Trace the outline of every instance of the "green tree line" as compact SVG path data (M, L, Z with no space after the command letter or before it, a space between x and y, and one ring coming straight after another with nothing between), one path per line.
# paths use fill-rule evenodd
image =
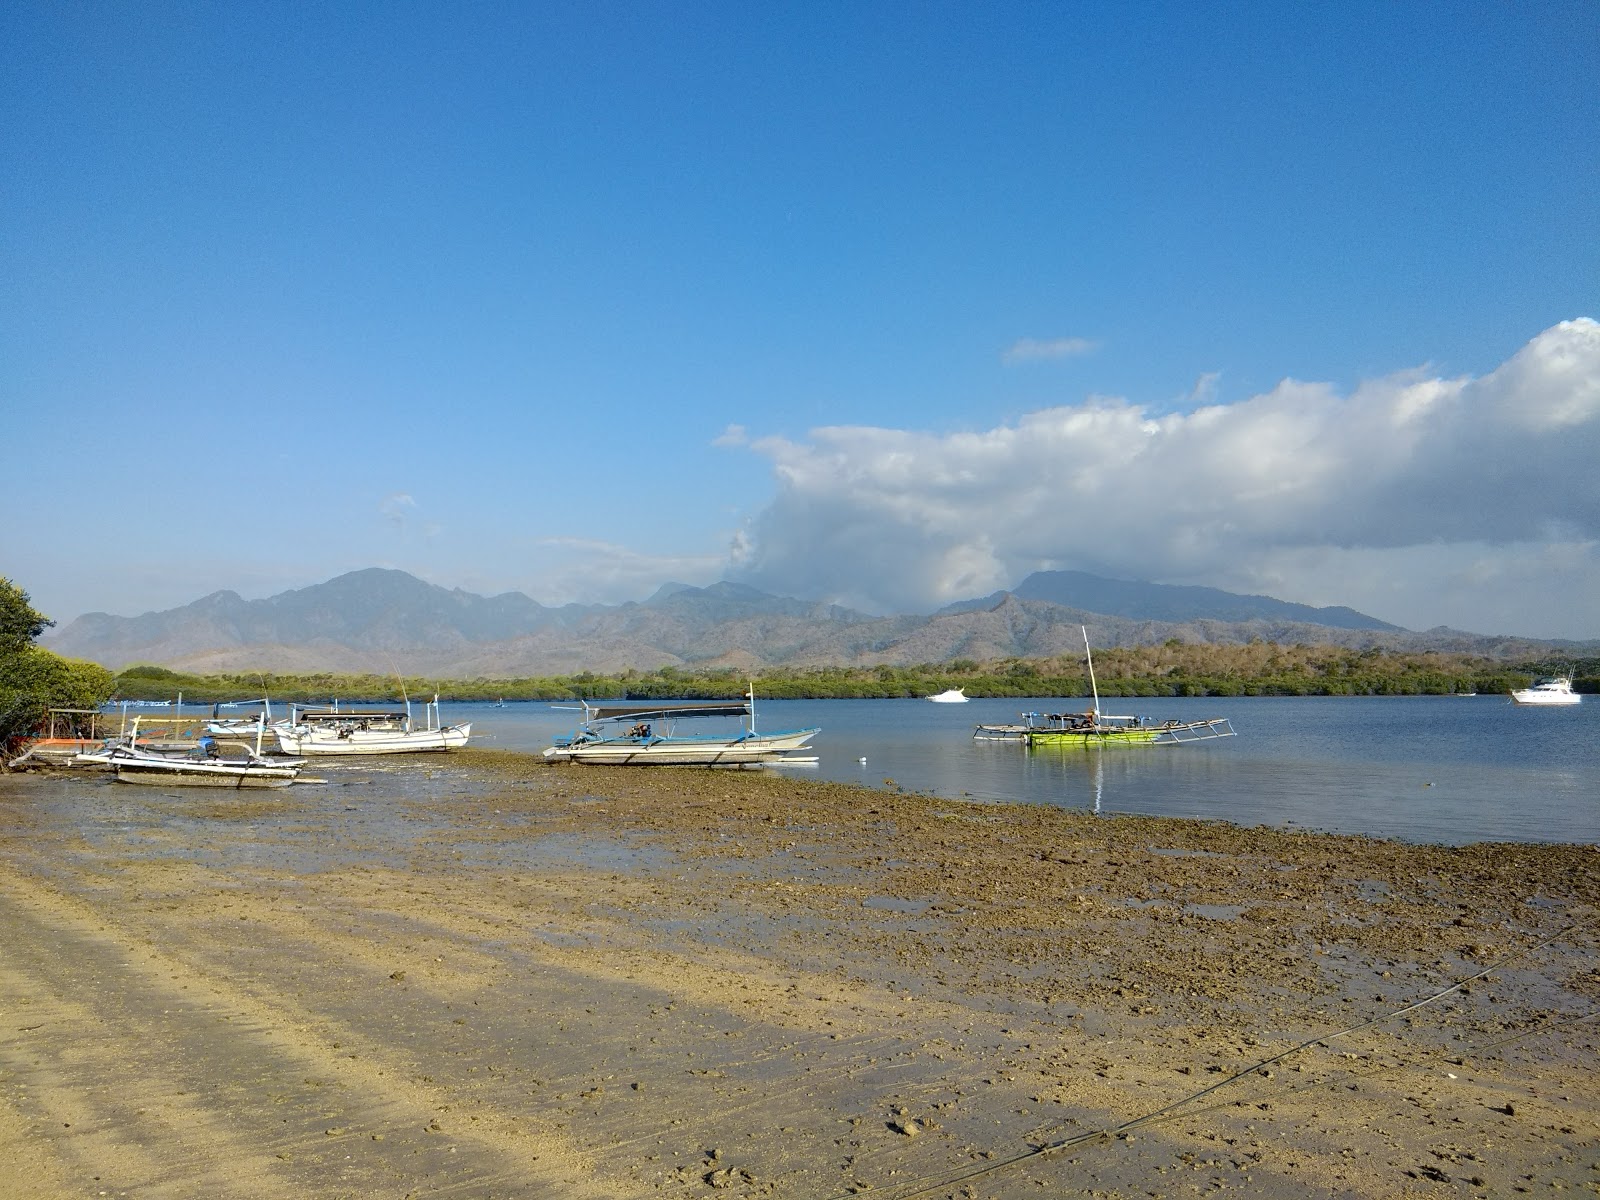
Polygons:
M112 695L117 685L111 672L96 664L62 657L34 644L41 633L55 623L34 609L29 595L8 578L0 577L0 766L9 760L22 741L40 732L47 724L49 709L90 709L98 707ZM74 731L62 729L63 736Z
M133 665L116 676L116 697L131 700L183 700L201 704L262 698L370 702L409 698L454 701L559 701L583 698L712 699L737 695L753 684L758 698L900 698L925 696L958 686L970 697L1078 697L1090 694L1089 674L1081 656L1011 658L982 663L963 659L940 664L767 668L753 675L732 670L679 668L507 679L441 679L373 674L256 674L190 675L155 666ZM1483 657L1435 652L1399 652L1257 642L1241 645L1188 644L1175 639L1158 646L1108 648L1095 656L1095 677L1100 695L1113 697L1234 696L1427 695L1508 692L1545 673L1572 673L1577 690L1600 693L1600 658L1509 663Z

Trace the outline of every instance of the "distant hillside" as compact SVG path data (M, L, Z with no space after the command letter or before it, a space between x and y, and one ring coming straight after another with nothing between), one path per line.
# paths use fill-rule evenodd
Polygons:
M1449 630L1409 633L1344 608L1318 608L1200 588L1175 588L1102 579L1073 571L1031 575L1017 590L929 614L876 617L836 606L777 596L729 581L702 588L668 583L643 603L550 608L514 591L490 598L428 584L402 571L368 569L261 600L246 601L233 592L218 592L180 608L134 617L88 614L73 621L43 643L56 652L119 669L137 661L206 674L396 671L454 679L530 677L664 668L897 665L1079 655L1085 624L1096 647L1152 645L1174 638L1196 644L1263 641L1537 657L1570 644L1486 638Z
M1014 588L1011 593L1024 600L1036 600L1093 613L1146 621L1187 622L1205 620L1235 623L1262 620L1329 627L1337 629L1401 632L1400 628L1346 607L1314 607L1256 595L1242 595L1208 587L1167 585L1110 579L1078 571L1034 572ZM967 608L992 604L998 596L951 608Z

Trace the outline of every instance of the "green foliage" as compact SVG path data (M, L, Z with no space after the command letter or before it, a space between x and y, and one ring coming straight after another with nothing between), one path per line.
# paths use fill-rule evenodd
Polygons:
M959 686L971 697L1087 697L1090 682L1081 656L1039 659L964 660L942 664L797 667L772 667L754 676L726 668L695 670L677 665L659 670L512 679L432 680L381 675L297 675L253 674L197 676L144 665L127 668L117 679L117 694L128 699L173 699L181 692L186 702L207 703L268 697L278 700L394 701L405 692L413 701L439 695L445 701L504 700L565 701L602 698L650 700L722 699L740 695L753 683L759 698L918 698ZM1600 692L1600 660L1509 665L1488 658L1438 653L1401 653L1257 642L1245 645L1193 645L1171 640L1160 646L1107 649L1095 655L1096 681L1101 695L1111 697L1479 694L1500 693L1525 685L1537 674L1571 671L1579 691Z
M17 654L32 644L44 630L55 623L32 608L29 595L6 577L0 577L0 655Z
M41 632L53 623L31 607L28 595L8 579L0 578L0 762L8 760L19 742L38 733L51 708L94 708L103 703L113 690L113 674L96 664L64 658L32 644Z

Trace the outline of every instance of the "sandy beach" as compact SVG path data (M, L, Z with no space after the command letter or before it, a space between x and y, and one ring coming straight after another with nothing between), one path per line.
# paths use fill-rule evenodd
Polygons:
M0 776L0 1161L7 1197L808 1197L1428 1197L1600 1192L1600 853L1592 846L1413 846L1368 839L945 800L769 773L549 767L526 755L470 752L315 771L326 783L255 795L138 788L66 773Z

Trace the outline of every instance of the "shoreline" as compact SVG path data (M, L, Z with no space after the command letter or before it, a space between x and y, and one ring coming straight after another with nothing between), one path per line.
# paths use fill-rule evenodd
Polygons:
M1026 1195L1084 1189L1105 1196L1194 1195L1219 1187L1252 1196L1486 1195L1599 1185L1600 852L1592 845L1521 843L1427 846L1357 836L955 800L752 772L550 766L518 752L468 750L401 767L372 763L269 799L174 798L98 781L0 777L0 940L17 951L2 972L0 1154L33 1164L29 1197L106 1194L335 1195L447 1191L496 1196L771 1195ZM1124 1126L1177 1103L1161 1121Z

